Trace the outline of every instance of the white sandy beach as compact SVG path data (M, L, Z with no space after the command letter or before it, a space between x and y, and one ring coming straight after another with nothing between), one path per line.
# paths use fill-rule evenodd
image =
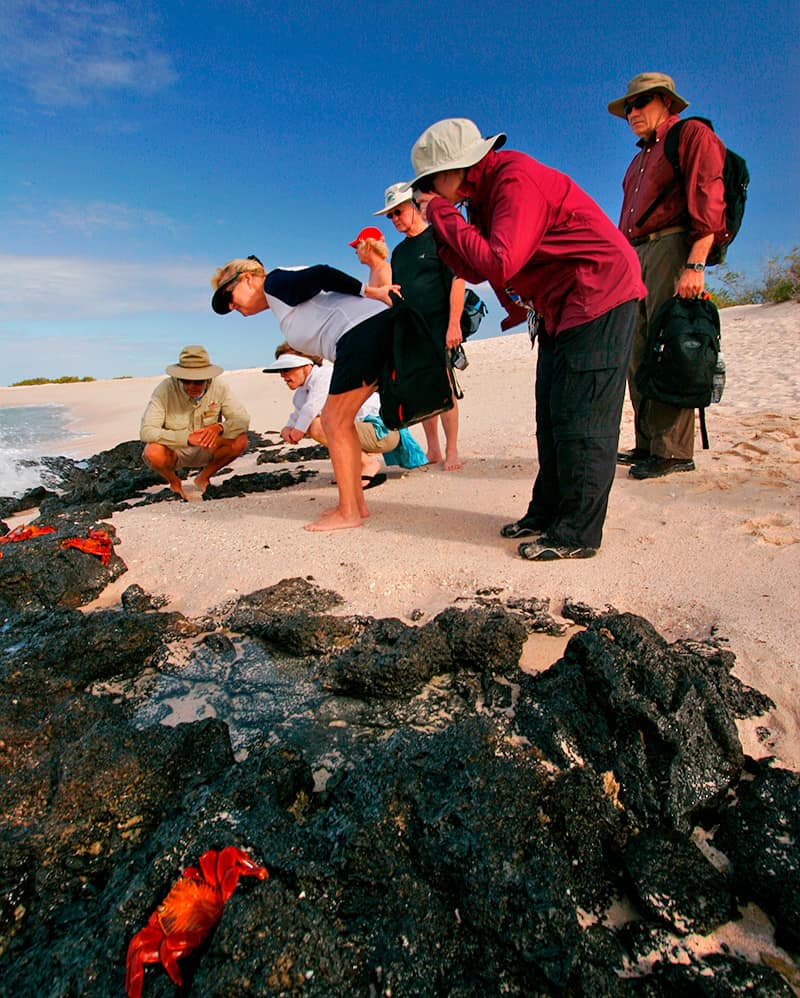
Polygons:
M226 600L292 576L305 576L339 592L347 601L342 611L408 619L413 609L422 609L426 618L480 588L497 587L506 595L548 596L557 614L566 595L598 607L609 605L646 616L667 638L723 636L737 656L736 675L773 698L777 709L767 718L739 724L745 751L754 756L776 755L782 764L800 771L800 622L800 303L730 308L721 312L728 381L723 402L708 411L711 450L696 452L697 472L637 483L619 467L600 553L593 560L536 564L518 558L515 543L499 537L500 526L524 513L535 471L533 404L534 358L525 333L467 344L470 367L462 376L460 445L465 468L451 474L433 466L406 473L391 468L388 483L367 493L371 516L361 529L311 534L301 528L336 500L329 462L309 463L320 472L316 479L283 491L204 503L166 503L118 513L113 519L128 572L102 595L97 605L113 605L127 586L136 582L149 592L169 595L171 608L193 616ZM57 403L69 407L75 430L86 434L69 453L87 455L137 437L140 414L160 376L143 379L0 389L0 405ZM289 410L290 393L279 379L254 369L224 375L250 411L254 431L277 431ZM532 636L525 651L525 667L542 668L556 660L566 639ZM632 412L626 402L620 446L632 446ZM255 470L255 456L247 455L235 467L236 474Z

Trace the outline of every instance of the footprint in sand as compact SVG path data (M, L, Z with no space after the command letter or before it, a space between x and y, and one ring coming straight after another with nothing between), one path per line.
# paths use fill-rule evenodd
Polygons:
M767 517L748 520L741 525L747 532L766 543L778 546L785 546L800 542L800 525L789 518L780 514L774 514Z

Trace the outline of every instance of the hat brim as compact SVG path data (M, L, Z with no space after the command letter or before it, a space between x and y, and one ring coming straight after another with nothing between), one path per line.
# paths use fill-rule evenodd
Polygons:
M286 370L290 370L309 365L313 365L314 361L309 358L289 353L283 354L267 367L263 368L261 373L279 373Z
M440 164L433 168L421 172L411 181L406 185L405 189L410 191L418 182L426 177L449 170L467 168L473 166L491 151L502 147L507 139L506 133L500 133L487 139L482 139L453 159Z
M394 210L401 205L411 202L413 199L413 195L409 184L404 193L390 205L379 211L373 212L373 216L386 216L389 212Z
M689 103L672 91L663 86L646 86L639 89L635 90L618 99L611 102L607 105L609 113L624 120L627 120L624 110L625 103L645 93L653 92L663 94L670 97L672 102L670 112L676 114L681 112L689 106Z
M210 365L200 368L189 368L174 364L166 367L166 374L180 380L203 381L210 380L220 375L224 372L223 368L216 365Z
M211 305L214 312L220 315L228 315L230 311L232 289L229 281L225 284L217 289L212 297Z

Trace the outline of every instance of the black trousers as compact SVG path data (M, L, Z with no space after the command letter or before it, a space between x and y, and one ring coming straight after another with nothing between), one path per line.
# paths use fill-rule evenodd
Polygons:
M637 301L629 301L588 322L561 332L558 336L540 335L536 379L536 432L539 467L526 516L548 523L548 537L566 545L599 548L610 492L615 473L622 408L637 312Z

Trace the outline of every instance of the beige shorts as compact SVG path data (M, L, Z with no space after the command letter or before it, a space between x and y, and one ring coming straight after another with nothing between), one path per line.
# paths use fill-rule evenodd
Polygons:
M399 446L400 440L399 430L390 430L381 440L377 437L375 425L369 421L358 420L355 424L362 453L385 453L393 450Z
M176 461L175 468L180 469L184 468L197 469L206 467L212 458L212 451L206 448L195 446L180 447L173 448L176 455Z

